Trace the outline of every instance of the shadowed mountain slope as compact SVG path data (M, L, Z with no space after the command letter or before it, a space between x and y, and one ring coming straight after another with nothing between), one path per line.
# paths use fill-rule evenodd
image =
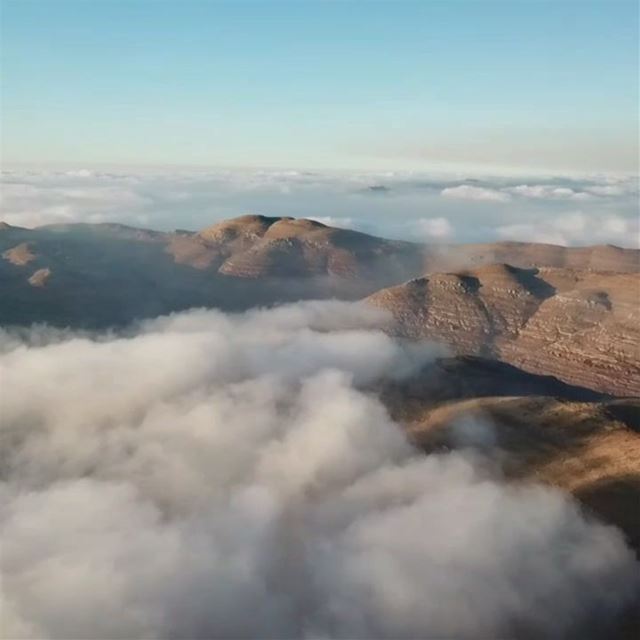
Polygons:
M3 298L0 319L1 324L27 324L39 322L76 327L105 327L125 324L137 318L148 317L196 306L235 310L299 299L336 297L346 299L357 299L378 289L422 272L422 247L328 227L312 221L247 216L212 226L198 234L187 232L164 233L113 224L50 225L34 229L24 229L4 224L0 229L0 288Z
M640 501L640 399L615 399L583 388L565 384L553 377L535 375L506 364L475 357L454 357L438 359L407 380L387 384L381 391L381 398L394 418L404 425L411 439L427 452L450 447L499 448L502 452L502 469L512 479L543 481L573 494L591 511L605 521L619 526L640 557L640 511L636 508Z

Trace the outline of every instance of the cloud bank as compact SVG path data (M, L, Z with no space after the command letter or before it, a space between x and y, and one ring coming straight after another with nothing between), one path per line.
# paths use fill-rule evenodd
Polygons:
M581 245L610 243L630 246L634 248L640 248L640 219L626 218L613 214L589 215L581 211L567 212L564 216L547 221L543 224L532 222L505 225L497 227L496 231L500 239L519 241L526 237L529 241L561 245Z
M509 202L511 198L509 194L498 190L482 187L478 187L471 185L460 185L455 187L448 187L442 190L441 195L446 198L495 202Z
M554 490L533 486L508 486L486 472L467 451L427 456L414 451L370 389L380 378L407 376L433 355L429 347L396 342L381 331L387 316L354 304L325 302L300 304L235 316L198 310L153 320L124 336L87 336L39 330L33 337L3 334L0 362L3 383L2 550L4 636L14 638L332 638L366 638L562 636L593 620L604 621L623 604L632 587L635 564L618 531L586 520L573 502Z
M588 219L584 230L550 234L563 244L575 245L602 242L635 247L640 246L638 223L638 179L632 176L489 176L472 178L462 175L397 172L357 174L336 172L184 170L91 171L83 168L67 171L46 171L6 170L2 172L2 208L0 218L11 224L30 227L44 224L82 222L115 222L162 230L201 229L223 219L248 213L312 218L330 224L393 238L434 242L487 242L503 238L505 227L521 241L531 240L529 233L549 235L547 226L575 214L577 209ZM625 225L602 224L602 220L623 220ZM435 228L431 220L446 220Z

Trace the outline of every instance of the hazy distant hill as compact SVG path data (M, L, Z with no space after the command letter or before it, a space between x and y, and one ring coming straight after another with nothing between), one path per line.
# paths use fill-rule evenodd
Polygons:
M496 242L481 244L451 245L432 248L426 270L452 270L475 267L495 263L504 263L523 268L547 266L568 268L572 269L634 273L640 272L640 250L624 248L608 245L598 245L583 247L567 247L547 244L519 242Z

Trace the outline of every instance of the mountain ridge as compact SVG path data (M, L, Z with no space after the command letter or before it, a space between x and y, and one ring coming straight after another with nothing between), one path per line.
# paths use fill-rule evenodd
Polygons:
M412 339L430 339L450 346L455 353L491 357L535 373L554 375L565 382L596 389L622 396L640 395L640 360L638 350L640 335L639 279L637 274L589 271L551 267L521 269L508 265L487 265L475 269L452 273L429 274L377 292L367 298L368 302L389 311L395 320L389 331L400 337Z
M449 345L456 354L494 358L538 374L551 374L566 382L621 396L640 395L639 341L640 251L606 246L574 247L507 242L467 245L427 245L381 238L304 219L250 215L219 222L198 232L178 231L167 233L117 224L63 224L27 229L5 225L0 228L0 286L5 304L0 308L0 323L7 325L43 322L57 326L96 329L123 326L133 321L194 307L214 307L229 312L311 298L366 299L370 304L388 309L396 322L391 331L404 338L434 340Z

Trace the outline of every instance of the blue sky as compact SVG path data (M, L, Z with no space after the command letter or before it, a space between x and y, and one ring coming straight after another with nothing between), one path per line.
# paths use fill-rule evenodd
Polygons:
M633 171L637 166L638 52L638 5L624 0L590 1L517 1L379 2L127 0L2 0L3 150L4 163L42 163L375 169L461 169L576 171Z

